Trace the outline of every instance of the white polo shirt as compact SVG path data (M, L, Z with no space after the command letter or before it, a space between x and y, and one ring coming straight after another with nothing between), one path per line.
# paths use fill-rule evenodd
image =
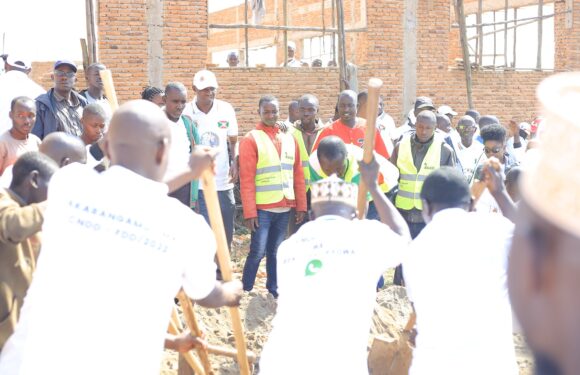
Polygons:
M214 99L213 106L207 114L198 109L196 102L197 98L195 96L193 101L187 104L183 114L191 117L195 126L197 126L201 144L207 146L217 148L219 152L216 158L216 165L217 171L215 179L218 192L231 189L235 186L229 182L229 171L230 167L228 151L228 137L238 136L238 124L234 109L229 103L218 99ZM204 189L200 180L200 189Z
M147 179L121 166L113 166L101 174L80 164L72 164L54 174L49 189L48 204L43 227L43 243L32 283L25 298L16 330L4 347L0 357L0 374L136 374L159 375L164 343L175 295L182 286L192 299L202 299L212 291L215 285L215 239L204 219L175 199L167 196L167 185Z

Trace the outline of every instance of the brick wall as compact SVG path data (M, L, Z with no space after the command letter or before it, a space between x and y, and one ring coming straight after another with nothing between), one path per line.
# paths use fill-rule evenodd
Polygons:
M99 0L99 45L100 61L112 70L118 97L121 102L139 97L143 87L149 85L153 80L149 72L147 8L147 0ZM207 48L207 2L203 0L163 0L162 80L165 83L175 80L190 82L194 72L204 67Z
M309 93L316 95L320 102L320 117L325 121L334 115L334 108L339 87L338 80L338 68L321 68L317 69L311 68L302 69L280 68L238 68L234 69L224 68L214 68L219 83L218 98L230 102L235 108L240 128L240 133L244 133L252 129L259 120L257 112L259 99L262 95L269 94L275 95L280 101L280 119L285 120L288 115L288 105L291 100L298 98L304 94Z
M136 98L144 86L148 84L147 69L148 56L147 49L148 28L145 22L146 18L146 0L106 0L98 2L98 35L100 61L112 70L118 98L121 102L132 98Z
M432 96L437 105L448 104L462 114L467 108L464 72L454 68L454 58L461 58L457 29L450 28L455 19L451 0L419 0L418 4L417 35L417 95ZM257 122L256 108L259 97L264 94L271 93L280 97L282 110L281 118L286 118L288 101L305 93L313 93L321 98L321 111L325 119L332 115L338 89L337 69L244 69L215 69L220 83L219 97L232 103L237 110L242 129L247 130ZM148 71L146 6L147 0L99 0L99 28L101 60L112 69L121 101L137 97L143 86L149 83ZM404 0L367 0L365 7L368 33L357 34L358 42L348 42L351 49L357 46L356 58L364 62L359 69L359 82L362 89L370 76L376 76L384 80L383 93L388 110L397 121L402 117L404 105L403 100L403 26ZM212 30L207 32L207 5L205 1L165 0L163 4L163 81L180 80L190 87L192 75L206 63L208 51L219 38L225 38L225 33ZM476 108L483 113L495 113L503 122L514 117L523 120L530 119L536 112L535 87L549 72L473 72L473 95ZM580 70L580 0L574 0L572 28L565 28L566 15L558 15L555 20L556 52L556 70ZM320 26L321 9L319 0L293 0L291 8L302 12L291 16L291 24L305 23ZM362 0L356 0L353 7L349 1L345 2L346 20L363 21L363 17L356 18L357 11L363 8ZM210 22L228 23L239 22L244 18L237 8L233 8L224 13L222 18ZM243 45L243 33L231 32L226 39L232 44ZM278 24L282 13L280 7L275 17L265 20L264 24ZM39 81L48 87L49 66ZM282 44L282 33L268 31L268 35L277 34L277 43ZM556 12L564 11L564 3L557 2ZM267 0L267 8L273 12L273 1ZM330 12L330 2L328 2L326 12ZM290 33L291 41L296 33Z

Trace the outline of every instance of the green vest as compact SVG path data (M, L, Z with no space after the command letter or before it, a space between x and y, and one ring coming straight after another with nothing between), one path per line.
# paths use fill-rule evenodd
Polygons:
M411 148L411 136L406 136L401 142L398 151L397 166L400 172L399 189L395 203L395 207L405 210L410 210L414 208L422 211L422 202L420 197L420 193L425 179L430 173L440 167L442 140L436 135L425 156L419 173L414 164Z
M310 190L310 176L309 161L308 163L309 157L308 152L305 145L303 136L301 131L294 127L291 127L291 133L298 145L301 160L301 164L303 169L305 181L306 191Z
M337 176L346 182L353 183L358 185L360 180L360 174L358 168L358 163L353 154L349 152L345 161L347 167L344 176ZM309 161L309 173L311 177L311 180L313 183L328 177L321 168L316 149L311 155Z
M256 204L262 205L276 203L280 201L284 198L294 200L294 175L293 171L295 159L295 143L294 139L291 135L283 133L278 134L281 140L281 153L279 157L277 150L269 136L263 130L252 130L250 133L256 142L258 153L258 160L255 179L256 193Z

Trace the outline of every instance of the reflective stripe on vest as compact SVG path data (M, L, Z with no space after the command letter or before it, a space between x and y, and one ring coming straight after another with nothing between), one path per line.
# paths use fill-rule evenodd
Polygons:
M279 155L277 150L269 136L263 130L252 130L250 133L256 142L258 153L258 161L256 171L255 183L256 189L256 204L270 204L279 202L284 198L295 200L293 181L294 173L293 173L295 158L295 146L293 137L282 132L277 135L281 141L281 155Z
M308 152L305 145L303 136L301 131L294 127L291 127L291 133L298 145L300 157L305 179L306 191L310 190L310 176L309 161L308 163L309 157Z
M398 152L397 166L400 172L399 187L399 191L396 198L395 207L405 210L410 210L414 208L422 211L422 202L420 197L420 193L425 179L432 171L440 167L442 140L436 135L425 156L419 172L417 172L414 162L411 150L411 136L407 136L401 141Z

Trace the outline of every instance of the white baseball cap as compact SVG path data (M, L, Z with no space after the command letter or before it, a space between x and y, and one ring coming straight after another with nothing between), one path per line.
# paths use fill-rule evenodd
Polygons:
M31 68L31 64L29 60L19 58L18 56L8 55L5 61L9 65L18 68L24 69L26 70Z
M457 111L456 113L451 107L446 105L443 105L438 108L437 112L442 115L447 115L449 114L455 116L457 115Z
M208 87L218 88L218 85L216 77L214 73L208 70L199 70L194 76L193 80L193 84L198 90L202 90Z

